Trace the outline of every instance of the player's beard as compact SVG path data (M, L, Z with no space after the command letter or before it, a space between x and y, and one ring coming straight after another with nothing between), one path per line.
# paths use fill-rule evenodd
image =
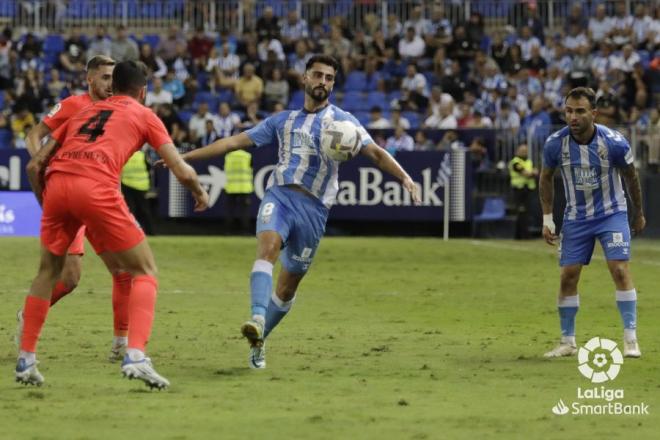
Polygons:
M326 100L329 96L329 92L322 86L313 87L311 86L306 87L306 92L314 101L318 102L322 102Z

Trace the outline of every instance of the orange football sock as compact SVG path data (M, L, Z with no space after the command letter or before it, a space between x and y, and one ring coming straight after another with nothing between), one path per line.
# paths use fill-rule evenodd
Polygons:
M113 277L112 300L114 324L114 336L123 337L127 336L128 332L129 312L129 304L132 281L132 277L130 273L124 272L111 276Z
M36 296L28 295L26 298L23 310L23 318L24 322L21 340L21 351L35 353L39 336L50 307L50 301Z
M60 299L68 294L74 290L74 288L67 286L62 280L58 280L53 289L51 295L50 306L55 305Z
M148 275L139 275L133 277L133 281L130 295L129 308L129 317L128 348L137 349L144 352L151 332L154 317L158 283L155 277Z

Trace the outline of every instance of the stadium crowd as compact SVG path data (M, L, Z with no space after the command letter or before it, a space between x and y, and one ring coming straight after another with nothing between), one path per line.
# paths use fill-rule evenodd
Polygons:
M22 148L27 131L61 98L85 91L84 66L89 57L103 53L117 60L140 59L150 67L153 75L146 104L154 108L183 152L254 125L271 113L303 105L303 93L300 86L305 64L313 53L324 53L340 59L341 69L331 101L352 112L369 129L392 129L375 133L376 142L391 151L453 148L458 142L451 131L437 141L421 130L450 130L466 128L490 128L499 130L498 140L513 148L524 139L534 148L542 144L554 126L561 125L562 98L570 88L586 84L598 92L599 122L613 127L636 126L656 163L660 162L660 123L660 7L654 2L631 2L632 12L627 14L627 2L612 3L612 10L597 2L587 8L575 1L561 28L550 30L541 19L536 1L520 2L504 28L490 29L479 12L473 12L466 21L449 20L442 3L414 6L406 18L391 14L384 28L376 14L366 15L361 26L351 29L344 16L306 21L294 9L281 18L266 6L253 27L240 34L233 28L210 32L199 26L190 36L174 25L163 35L141 35L121 26L111 30L100 25L90 35L73 26L65 36L52 34L41 37L32 33L20 35L6 27L0 36L0 148ZM468 148L478 154L485 149L478 141Z

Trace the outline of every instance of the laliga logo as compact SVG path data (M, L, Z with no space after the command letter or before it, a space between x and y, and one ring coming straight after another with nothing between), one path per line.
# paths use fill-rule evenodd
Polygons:
M13 210L9 209L4 205L0 203L0 223L10 224L13 223L15 219L15 215Z
M615 379L619 373L623 362L623 357L615 342L611 340L597 337L590 339L578 352L578 369L582 375L591 380L592 383L600 383Z

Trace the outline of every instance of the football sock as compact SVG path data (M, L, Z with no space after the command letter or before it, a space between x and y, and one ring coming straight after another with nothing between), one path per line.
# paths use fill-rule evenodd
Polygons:
M266 312L265 323L264 338L266 338L269 334L287 314L290 310L295 300L295 297L288 301L283 301L273 292Z
M128 342L128 337L126 336L114 336L113 339L113 345L114 347L121 346L127 346Z
M55 285L51 293L50 307L54 305L63 297L74 290L74 288L67 286L62 280L58 280Z
M158 283L155 277L148 275L138 275L133 278L129 304L128 347L134 349L144 352L145 348L150 336L154 317Z
M273 264L265 260L258 259L254 263L250 278L251 308L253 317L255 316L264 316L266 313L272 289L272 280Z
M637 314L636 310L637 298L636 289L625 291L616 290L616 296L617 306L623 322L624 328L624 337L626 341L631 341L636 340L636 328Z
M19 359L22 358L24 359L27 365L33 364L36 360L36 354L33 352L28 352L21 350L20 349L19 355Z
M23 310L23 319L24 321L20 347L21 351L35 353L38 339L42 328L47 316L50 305L50 301L36 296L28 295L26 298Z
M126 353L130 360L134 362L138 362L144 359L145 357L145 353L141 350L132 348L128 348L130 349L127 349Z
M129 304L132 281L132 277L130 273L125 272L121 272L117 274L113 274L112 300L113 312L114 335L117 337L127 336L128 332L129 310Z
M575 344L575 319L579 306L579 295L572 296L558 297L558 309L560 320L560 324L562 335L562 342L565 343Z

